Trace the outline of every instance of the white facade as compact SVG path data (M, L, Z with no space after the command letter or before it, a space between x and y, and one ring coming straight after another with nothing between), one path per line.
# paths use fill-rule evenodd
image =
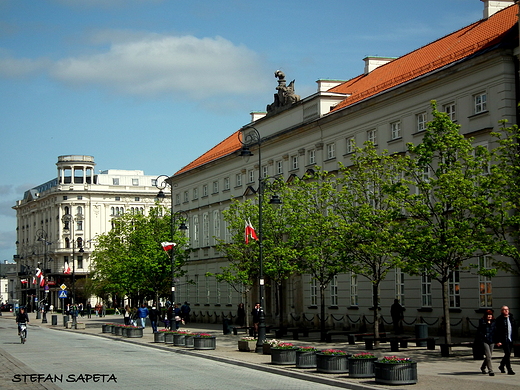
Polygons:
M155 203L158 191L156 184L157 175L146 175L140 170L108 170L98 173L94 172L95 162L92 156L76 155L58 156L56 178L25 192L24 197L13 207L17 213L17 252L16 259L19 274L15 294L19 303L25 305L34 303L34 298L47 299L48 303L58 307L63 303L70 303L70 299L61 300L57 297L62 284L66 285L69 296L72 292L72 275L63 274L67 263L74 272L75 282L76 302L86 303L81 285L92 266L90 255L95 248L97 236L110 230L112 226L112 219L126 212L142 213L146 214ZM43 286L31 283L37 267L43 270L45 281ZM72 219L70 223L64 222L64 215L70 215ZM21 283L21 279L27 279L27 283Z
M336 171L339 162L349 166L350 144L360 145L371 139L380 151L406 152L406 142L420 143L427 121L431 120L431 101L436 99L438 109L449 113L460 126L463 134L474 139L475 144L487 144L490 149L496 146L489 132L499 130L499 121L504 119L517 124L518 49L505 45L455 61L362 99L355 103L331 112L331 108L347 97L349 93L338 93L334 87L342 82L318 81L318 93L301 100L286 110L271 116L258 117L251 123L263 137L261 167L255 157L247 164L237 157L239 145L235 142L235 150L221 152L220 157L211 159L219 150L219 145L205 154L210 162L192 163L172 176L174 210L182 209L190 214L189 234L193 251L186 278L195 282L191 285L186 283L178 289L179 300L190 300L193 313L202 317L236 314L236 307L242 298L225 284L218 284L214 278L205 276L207 272L218 273L227 262L215 249L215 237L225 238L226 230L221 217L231 198L248 197L248 187L257 188L259 173L272 177L303 176L306 171L317 165L328 171ZM491 281L473 273L461 271L455 275L452 284L452 321L455 333L473 330L482 310L490 307L496 309L506 303L517 314L520 307L520 285L518 277L500 271ZM438 282L405 275L396 270L381 286L381 304L383 317L389 320L391 303L397 296L406 308L406 321L412 323L421 316L429 324L439 324L442 313L441 289ZM327 299L330 326L351 326L364 317L371 318L371 284L352 275L338 275ZM290 279L285 287L285 303L288 313L284 321L293 322L317 321L316 291L308 274ZM269 322L275 314L273 298L268 289L266 309ZM506 8L514 2L486 1L484 6ZM393 59L385 58L381 63L365 68L364 73L371 72Z

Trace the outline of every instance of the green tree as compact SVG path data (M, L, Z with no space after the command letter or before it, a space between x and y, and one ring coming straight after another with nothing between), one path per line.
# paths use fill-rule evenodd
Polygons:
M409 239L410 247L404 247L404 253L411 261L407 264L409 273L424 274L438 281L442 288L445 337L446 343L451 343L450 313L449 308L457 305L457 296L454 291L450 291L450 281L459 270L463 268L466 261L480 254L487 254L493 250L491 237L486 230L486 218L489 213L489 177L486 173L489 165L489 152L483 147L473 148L471 139L466 139L459 131L460 126L452 122L446 113L437 111L435 102L432 102L433 119L428 125L422 143L416 146L409 144L408 148L411 155L408 161L407 173L412 185L412 192L407 199L406 210L408 215L407 222L410 234Z
M390 271L402 264L400 249L407 244L403 221L404 199L409 190L404 181L404 166L402 158L388 155L386 151L379 155L372 143L368 142L363 149L358 148L351 158L352 166L341 168L342 182L341 200L338 204L337 212L342 218L341 239L343 247L340 253L345 266L348 270L369 280L372 286L372 295L374 330L375 336L379 338L379 328L380 316L379 311L380 285Z
M325 291L335 276L346 269L339 259L340 241L338 232L340 228L341 220L334 211L338 206L338 182L334 175L319 169L315 172L307 175L302 179L297 178L288 186L288 190L283 199L287 215L286 224L290 228L287 240L290 248L297 251L298 265L299 272L303 274L307 273L315 280L319 287L320 311L320 322L321 340L325 342L326 336L325 297Z

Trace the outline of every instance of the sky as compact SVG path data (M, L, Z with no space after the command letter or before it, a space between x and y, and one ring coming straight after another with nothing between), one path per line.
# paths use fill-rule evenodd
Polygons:
M278 69L284 72L288 81L295 80L295 92L303 98L316 92L318 79L348 80L362 73L366 56L401 56L482 18L483 4L480 0L371 0L181 0L0 0L0 261L11 260L16 252L16 213L12 208L26 190L57 177L56 164L59 155L90 155L95 157L96 172L108 169L142 170L149 175L171 175L250 121L250 112L263 111L272 102L277 82L274 73Z

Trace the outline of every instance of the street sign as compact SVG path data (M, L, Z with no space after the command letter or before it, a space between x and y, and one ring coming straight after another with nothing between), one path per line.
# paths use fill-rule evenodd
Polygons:
M61 290L66 290L67 286L64 284L63 284L60 286Z
M58 298L65 299L63 298L67 298L68 291L67 290L63 290L58 293Z

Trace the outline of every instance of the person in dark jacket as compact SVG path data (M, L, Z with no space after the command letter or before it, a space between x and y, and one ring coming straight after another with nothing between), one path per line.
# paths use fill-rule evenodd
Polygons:
M158 325L159 312L156 307L157 306L153 306L149 311L148 315L150 320L153 333L157 333L158 331L157 327L158 329L157 323Z
M499 366L501 373L505 373L506 368L509 375L513 375L516 373L511 369L510 357L513 344L516 334L516 324L513 315L509 311L509 306L502 306L501 310L501 314L496 320L495 342L497 347L503 347L504 355Z
M487 310L479 321L477 332L476 342L480 344L484 352L485 358L480 368L483 374L489 373L490 376L494 376L491 360L494 346L494 342L496 326L495 318L494 318L492 310ZM486 366L488 370L486 373Z
M18 335L20 335L20 324L25 323L25 324L29 324L29 319L28 315L25 310L25 308L21 307L18 312L17 316L16 317L16 322L18 326Z

